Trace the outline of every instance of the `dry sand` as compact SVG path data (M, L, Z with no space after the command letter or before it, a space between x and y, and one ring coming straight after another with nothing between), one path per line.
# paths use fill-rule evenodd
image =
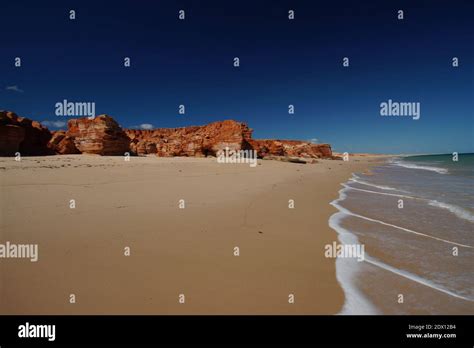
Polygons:
M0 243L38 243L40 259L36 263L26 259L0 259L0 314L333 314L339 312L344 302L344 294L335 277L335 260L324 258L324 246L337 240L336 232L328 227L328 217L337 210L328 204L338 196L341 182L345 182L352 172L362 172L379 160L374 156L353 156L349 162L321 160L316 164L298 164L263 160L253 169L247 164L217 164L216 159L137 157L126 163L122 157L105 157L81 155L28 157L17 163L13 158L0 158ZM288 294L295 294L295 304L288 304ZM76 304L69 303L69 294L76 294ZM76 209L69 209L70 199L76 199ZM185 294L185 304L178 303L179 294ZM185 209L179 209L179 199L185 199ZM295 209L288 209L289 199L294 199ZM131 247L131 256L124 256L124 249ZM236 245L240 248L240 256L233 256Z

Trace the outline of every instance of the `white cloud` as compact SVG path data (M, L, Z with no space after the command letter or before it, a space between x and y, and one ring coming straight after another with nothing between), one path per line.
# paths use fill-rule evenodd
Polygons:
M150 130L154 128L155 127L151 124L145 123L143 124L132 126L129 128L135 129Z
M319 140L317 138L313 138L308 140L310 141L308 142L315 144L319 143Z
M25 92L16 85L12 86L8 86L4 89L17 92L21 93Z
M41 124L47 127L50 127L61 128L65 126L66 126L66 122L62 121L42 121Z

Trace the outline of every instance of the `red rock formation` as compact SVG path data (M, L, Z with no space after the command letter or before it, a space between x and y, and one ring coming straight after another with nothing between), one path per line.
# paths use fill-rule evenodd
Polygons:
M216 122L203 126L195 126L180 128L165 128L150 130L140 130L126 129L125 131L131 140L130 148L136 154L141 155L155 153L159 156L167 157L176 156L193 156L202 157L210 155L215 156L218 151L228 147L233 150L250 149L249 141L251 137L252 130L245 124L231 120Z
M54 132L52 137L48 144L48 147L57 154L78 154L82 153L75 147L74 138L66 134L66 131L59 130Z
M65 134L74 139L75 147L82 153L105 155L122 155L130 150L130 139L114 119L107 115L101 115L92 119L84 118L68 120L68 130Z
M3 118L1 114L0 115L0 156L11 156L18 152L20 147L20 143L24 140L25 129L17 125L11 124L3 124Z
M250 140L250 144L257 152L257 157L262 158L269 156L286 156L291 157L314 158L332 158L332 151L329 144L315 144L308 142L289 140Z
M46 155L51 153L51 151L47 145L51 137L50 131L38 122L25 118L19 116L12 112L0 111L0 155L5 156L11 156L18 152L22 155Z
M288 140L255 140L251 138L252 131L246 124L230 120L212 123L207 125L178 128L162 128L150 130L143 130L123 129L110 116L102 115L92 119L85 118L68 120L68 131L57 131L52 134L49 130L38 123L18 116L11 112L1 111L0 116L0 155L13 155L17 151L24 155L64 154L73 154L84 153L104 155L122 155L126 152L139 155L154 154L165 157L180 156L194 156L198 157L215 156L218 151L227 148L234 150L256 150L259 158L277 156L299 158L333 158L330 144L313 144L308 142Z

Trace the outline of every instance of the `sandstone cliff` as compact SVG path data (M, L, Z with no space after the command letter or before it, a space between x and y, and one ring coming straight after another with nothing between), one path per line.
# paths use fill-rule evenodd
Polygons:
M52 132L52 137L48 144L48 147L57 154L80 154L80 152L75 145L74 138L66 133L66 131L58 131Z
M258 158L264 158L271 155L274 156L296 157L311 158L332 158L332 151L329 144L314 144L309 142L290 140L273 140L269 139L261 140L251 140L250 143L253 149L256 149Z
M216 122L203 126L195 126L180 128L162 128L151 130L139 130L127 129L125 130L131 141L131 151L139 155L150 154L156 154L163 157L178 156L194 156L198 157L215 156L218 151L227 147L232 150L251 149L249 142L252 131L246 124L230 120L220 122Z
M81 153L105 155L124 155L124 153L129 151L130 139L114 119L107 115L101 115L92 119L84 118L68 120L68 128L66 135L74 139L74 145Z
M330 144L315 144L308 142L292 140L252 139L252 130L244 123L228 120L211 123L203 126L194 126L179 128L160 128L149 130L122 129L114 119L107 115L101 115L93 119L84 118L76 119L70 119L68 123L68 130L51 132L37 122L18 116L12 112L0 111L0 156L11 156L18 152L24 155L70 154L123 155L127 152L136 155L143 155L154 154L161 157L184 156L202 157L209 156L216 156L217 152L226 148L233 150L255 150L259 158L285 157L292 158L333 158Z
M51 134L48 129L44 127L38 122L25 118L19 116L12 112L4 111L0 111L0 156L13 156L17 151L22 155L45 155L53 153L48 147L48 143L51 138Z

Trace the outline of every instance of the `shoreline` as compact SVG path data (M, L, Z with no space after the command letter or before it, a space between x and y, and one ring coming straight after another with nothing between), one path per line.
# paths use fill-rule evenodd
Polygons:
M0 158L2 200L1 204L4 226L2 241L39 244L39 261L34 263L24 260L3 260L0 266L3 286L0 307L2 314L338 314L345 303L343 290L336 277L336 260L324 258L324 246L338 240L337 232L329 227L329 218L338 211L329 203L337 198L341 185L355 172L363 172L380 162L381 156L351 156L351 161L320 160L315 164L298 164L260 159L255 169L243 164L217 164L215 158L174 158L136 157L127 163L122 158L75 155L24 157L20 163L11 158ZM76 201L76 209L69 209L68 202L73 196ZM76 304L70 304L67 297L73 292L76 296ZM186 209L178 209L178 199L185 199ZM186 298L185 304L178 303L178 295L184 293ZM124 246L130 246L131 256L123 256ZM239 246L240 256L234 256L234 246ZM294 200L294 209L288 209L289 199ZM290 294L294 295L294 303L287 302Z
M336 258L336 277L340 285L344 292L344 303L337 315L369 315L380 314L378 310L372 302L355 284L354 279L360 271L358 268L352 265L353 259ZM337 211L329 217L328 225L335 231L338 240L340 244L349 245L360 245L360 242L355 234L343 227L340 223L348 216L344 211L345 209L338 204L347 198L347 185L356 174L354 171L341 186L337 193L339 196L329 203ZM375 163L365 170L366 173L371 173L371 169L376 166L384 165L391 159L401 157L398 155L377 155L371 157L376 157L379 161ZM367 154L362 154L362 156L367 156Z
M463 166L457 169L449 168L450 158L447 163L431 162L416 162L411 165L395 163L390 160L380 164L374 171L375 176L354 173L339 191L339 197L330 203L339 211L330 217L330 224L337 233L342 244L365 246L364 262L357 262L352 258L338 258L336 263L337 277L345 292L346 302L341 314L346 315L425 314L469 314L473 307L472 287L465 276L472 254L473 247L469 235L472 217L461 195L453 193L460 183L469 184L464 178ZM437 188L444 186L444 202L438 203ZM454 246L463 250L458 254L445 251ZM432 183L432 186L423 186L423 182Z

